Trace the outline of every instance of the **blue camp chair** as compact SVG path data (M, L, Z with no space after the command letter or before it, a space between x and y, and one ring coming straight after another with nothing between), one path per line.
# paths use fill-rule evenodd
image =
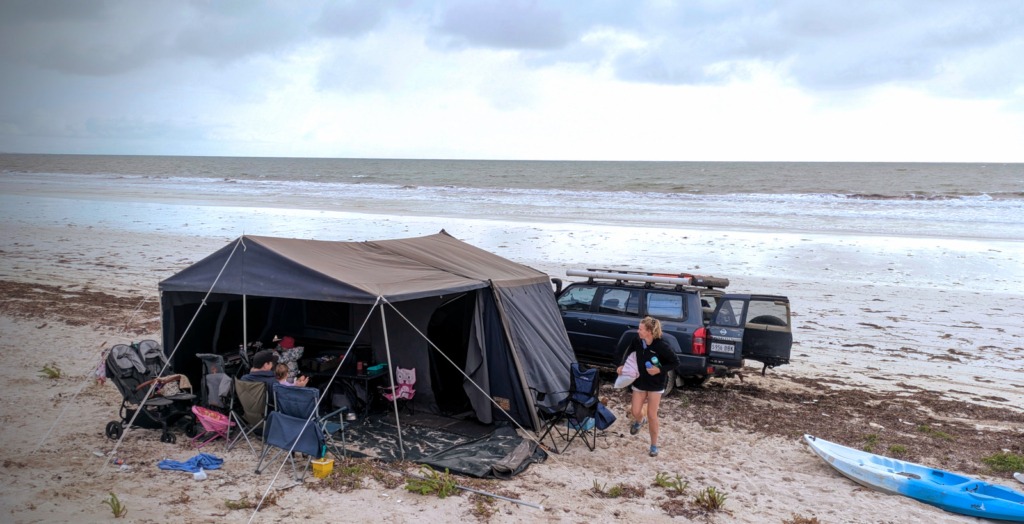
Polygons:
M553 452L558 453L565 452L576 438L580 438L592 452L595 448L598 430L596 417L599 404L598 393L600 386L600 379L597 368L584 369L577 363L571 363L570 368L570 390L560 393L566 395L558 404L541 413L545 421L545 429L538 441L542 443L550 436ZM564 441L564 446L560 451L558 440Z
M317 409L320 392L315 388L274 385L275 410L267 416L263 447L256 470L257 474L261 473L264 463L271 447L280 449L267 463L272 463L284 452L299 452L309 456L299 475L292 453L288 453L288 460L291 464L293 473L299 480L303 479L313 458L321 458L328 450L337 455L344 455L344 423L343 418L345 407L323 416L318 416ZM333 435L340 432L343 444L340 448L334 443Z

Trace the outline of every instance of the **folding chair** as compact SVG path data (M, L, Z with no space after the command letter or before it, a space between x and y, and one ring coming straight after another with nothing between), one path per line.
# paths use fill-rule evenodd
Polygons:
M239 375L244 374L244 372L250 369L251 365L250 352L244 345L240 345L238 354L240 358L240 366ZM250 347L256 344L260 344L260 348L262 344L258 343L250 343Z
M254 456L259 456L250 439L257 429L264 428L268 411L268 395L267 386L264 382L243 381L236 377L233 381L234 392L232 399L232 406L237 399L241 414L235 409L229 410L229 416L239 429L239 435L229 442L227 449L231 449L243 438L248 444Z
M336 456L342 456L346 455L344 430L345 426L344 416L349 407L342 407L334 410L324 415L319 415L317 411L317 403L319 399L319 390L311 387L275 386L274 391L275 402L280 402L277 409L293 416L308 418L310 413L314 413L314 419L317 423L317 427L324 435L326 449ZM340 434L342 441L342 446L338 446L332 437L336 434Z
M570 387L565 398L552 408L542 409L540 414L546 421L545 431L538 440L543 443L544 439L550 436L554 453L564 452L578 436L592 452L596 448L597 431L596 414L599 403L598 394L600 386L600 379L597 368L583 370L578 363L571 363L570 368ZM565 446L559 451L556 435L565 442Z
M337 456L344 455L344 427L343 414L345 408L339 409L323 416L318 416L317 409L319 391L315 388L274 385L273 390L275 401L275 410L268 415L263 449L255 472L259 474L272 446L280 449L267 463L273 463L280 454L289 450L303 453L309 456L309 460L302 470L300 479L304 477L312 458L321 458L328 450ZM333 433L341 431L343 445L340 449L333 440ZM296 464L290 453L288 457L295 474ZM337 423L327 422L334 417L338 419Z
M200 448L218 438L224 438L228 443L228 431L230 427L234 425L227 415L201 406L193 406L192 411L203 430L197 433L192 439L193 447Z
M323 433L316 428L316 420L290 416L280 411L273 411L268 415L263 447L255 473L260 474L271 447L275 447L280 450L266 463L271 464L283 453L287 453L287 459L291 464L294 477L298 480L303 480L313 458L322 458L324 445ZM303 453L308 456L307 463L303 466L301 475L298 474L294 458L289 451Z
M404 407L410 415L413 414L412 402L416 392L415 388L416 378L416 368L406 368L396 367L394 388L388 386L379 388L380 392L388 401L397 403L399 409Z
M224 371L224 359L222 355L209 353L200 353L195 355L202 360L204 369L201 384L201 390L200 405L215 408L221 411L227 410L231 395L231 379Z

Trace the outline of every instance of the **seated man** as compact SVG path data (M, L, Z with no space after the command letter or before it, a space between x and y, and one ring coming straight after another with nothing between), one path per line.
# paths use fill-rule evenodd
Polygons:
M255 354L252 361L252 367L250 373L242 376L240 380L255 382L263 382L267 385L268 391L272 391L272 387L277 381L274 369L278 361L278 356L273 350L262 350Z

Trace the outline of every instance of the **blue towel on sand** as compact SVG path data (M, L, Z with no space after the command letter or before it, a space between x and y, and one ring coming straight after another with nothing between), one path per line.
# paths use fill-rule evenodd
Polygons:
M158 468L166 470L175 470L193 473L198 472L200 469L209 470L219 469L223 463L223 459L217 457L211 454L202 453L184 462L175 461L167 459L163 460L158 463Z

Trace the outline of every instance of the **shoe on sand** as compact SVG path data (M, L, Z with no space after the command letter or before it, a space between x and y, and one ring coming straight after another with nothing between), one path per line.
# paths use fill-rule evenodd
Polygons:
M644 418L644 419L638 422L634 422L630 427L630 434L632 435L636 435L639 431L642 425L646 423L646 418Z
M659 449L657 446L651 445L650 448L649 455L652 457L657 457L659 453Z

